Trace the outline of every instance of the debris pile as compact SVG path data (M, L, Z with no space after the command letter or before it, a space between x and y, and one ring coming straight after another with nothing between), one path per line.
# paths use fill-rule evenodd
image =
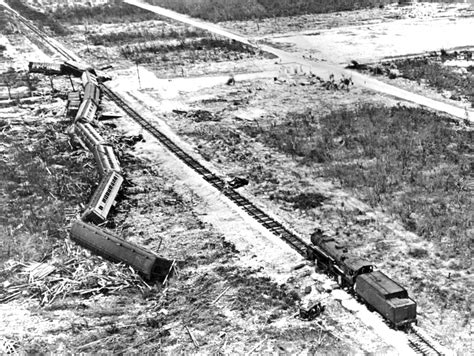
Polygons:
M6 280L0 290L0 303L9 302L19 297L28 298L39 300L41 305L49 305L58 300L74 295L87 296L98 294L107 294L116 293L125 289L137 289L144 291L152 289L134 270L123 265L112 264L92 255L65 239L61 256L53 257L49 262L31 262L26 264L14 261L5 264L5 268L2 273L10 274L16 272L23 277L13 283Z

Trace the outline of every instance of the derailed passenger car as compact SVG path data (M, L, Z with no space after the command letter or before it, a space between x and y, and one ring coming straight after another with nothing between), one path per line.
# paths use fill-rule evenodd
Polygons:
M92 100L98 107L100 103L100 90L99 86L91 82L87 82L84 87L84 100Z
M105 175L110 171L114 171L120 174L121 170L120 164L113 150L112 146L99 144L95 148L93 152L98 168L101 177Z
M409 298L406 289L391 279L381 271L373 271L375 272L359 275L355 284L354 290L357 295L392 323L395 327L402 327L416 321L416 302Z
M28 66L30 74L31 73L39 73L47 75L57 75L62 74L61 67L61 63L36 62L29 62Z
M84 98L80 105L74 120L74 123L81 122L93 122L96 116L97 111L98 107L93 100L87 99Z
M77 137L81 142L91 153L95 153L94 152L97 145L102 145L106 144L105 139L95 130L93 126L88 123L84 123L78 122L75 126L74 131Z
M105 221L111 209L123 182L123 178L119 174L114 171L110 171L102 178L97 188L91 198L85 211L82 216L82 221L91 221L97 224L99 224Z
M91 83L96 86L100 85L98 83L97 76L89 71L85 70L87 71L84 71L81 77L82 84L84 88L88 84L86 83Z
M114 262L122 262L132 267L147 279L155 279L164 280L170 271L172 263L168 260L160 257L150 251L116 236L109 232L92 225L77 220L72 226L70 233L70 237L74 241L96 253Z

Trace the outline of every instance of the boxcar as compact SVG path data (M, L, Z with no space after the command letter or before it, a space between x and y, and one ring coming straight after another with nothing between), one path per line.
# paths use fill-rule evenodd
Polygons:
M89 123L85 123L77 122L75 125L75 133L79 139L91 153L94 153L95 149L97 145L105 144L106 142L102 137Z
M72 226L70 233L71 239L94 252L114 262L122 262L129 265L142 274L145 278L150 279L157 278L163 280L170 270L172 264L169 260L159 257L152 252L118 237L109 232L92 225L77 221Z
M101 177L105 175L110 171L114 171L120 174L121 170L120 164L116 156L112 147L108 145L97 144L93 152Z
M80 105L77 113L74 120L75 123L79 121L90 122L92 122L95 118L98 107L94 101L90 100L84 99Z
M374 272L363 274L357 277L354 290L357 295L388 320L392 324L397 327L402 327L416 321L416 303L408 297L407 291L401 286L391 279L381 271L374 271Z
M106 220L118 193L123 182L123 178L115 171L111 171L102 178L89 203L85 211L81 217L83 221L91 221L97 224L104 222Z

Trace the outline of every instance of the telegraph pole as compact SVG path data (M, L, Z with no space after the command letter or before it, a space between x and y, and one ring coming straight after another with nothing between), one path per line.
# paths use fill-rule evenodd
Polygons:
M136 61L137 76L138 78L139 88L141 91L141 81L139 71L138 61Z

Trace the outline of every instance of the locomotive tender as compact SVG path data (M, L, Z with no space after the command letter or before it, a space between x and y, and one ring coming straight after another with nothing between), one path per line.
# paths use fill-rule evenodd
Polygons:
M397 327L401 327L406 326L416 321L416 303L409 297L407 292L404 288L380 271L376 271L369 273L358 275L354 288L354 293L393 324Z
M321 230L317 230L311 237L312 246L308 250L308 258L316 262L317 267L326 271L335 277L341 287L347 287L354 292L357 297L362 300L386 318L390 323L396 327L404 327L416 321L416 302L411 299L405 289L382 272L373 270L373 266L370 262L362 260L354 256L350 255L348 249L338 243L334 238L325 236Z

